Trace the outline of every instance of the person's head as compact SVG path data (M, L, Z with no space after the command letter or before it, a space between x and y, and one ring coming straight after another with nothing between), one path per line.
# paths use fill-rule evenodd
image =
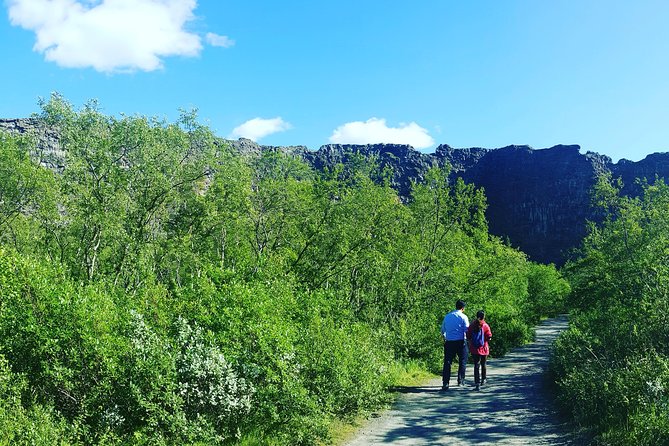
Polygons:
M476 315L477 319L481 321L483 321L485 318L485 314L484 310L479 310Z
M456 310L462 310L464 309L466 305L464 301L462 300L457 300L456 303Z

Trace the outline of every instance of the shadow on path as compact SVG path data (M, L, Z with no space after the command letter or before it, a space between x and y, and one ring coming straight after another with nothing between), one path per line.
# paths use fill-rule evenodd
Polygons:
M435 392L439 392L441 387L439 386L397 386L390 389L391 392L402 393L420 393Z
M469 445L473 444L516 445L571 445L576 443L568 435L571 429L560 424L544 385L544 371L547 364L549 347L560 332L567 328L568 322L566 315L547 320L537 327L535 342L513 350L503 358L490 359L488 365L489 383L477 393L471 386L453 387L445 392L440 392L441 378L437 379L424 386L414 387L399 387L394 390L402 394L391 410L368 422L347 446L380 445ZM473 367L470 363L467 369L467 378L472 381Z

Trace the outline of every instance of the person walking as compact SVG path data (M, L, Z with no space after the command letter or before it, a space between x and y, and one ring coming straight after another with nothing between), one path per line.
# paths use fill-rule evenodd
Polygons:
M485 320L485 312L481 310L477 312L476 319L469 327L467 331L467 337L469 340L469 350L474 360L474 370L475 390L480 390L480 386L486 382L487 369L486 364L489 353L489 342L492 337L491 329Z
M469 326L469 322L468 317L464 314L465 302L461 300L456 300L456 309L445 315L441 327L441 333L444 343L444 359L442 373L442 391L448 390L450 381L451 367L453 361L456 355L459 361L457 380L458 386L463 386L465 381L465 371L468 355L466 341L466 333Z

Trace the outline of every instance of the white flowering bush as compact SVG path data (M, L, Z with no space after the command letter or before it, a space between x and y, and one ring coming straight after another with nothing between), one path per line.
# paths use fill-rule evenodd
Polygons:
M181 435L188 427L181 407L182 403L177 393L174 355L171 345L165 337L159 335L145 320L142 314L131 310L128 331L128 350L121 364L123 368L117 394L119 410L110 417L116 422L123 420L120 426L114 426L124 430L139 431L148 439L159 435L169 437Z
M218 432L238 436L238 420L250 411L253 386L242 378L238 377L230 364L217 348L207 343L201 328L196 325L192 327L181 316L176 322L176 339L178 350L176 357L176 367L179 396L183 399L185 411L189 417L205 417L212 420Z
M127 379L122 386L122 399L126 408L116 406L108 418L113 418L110 427L127 428L140 432L149 443L161 437L168 442L203 442L207 444L218 444L240 435L238 428L240 419L250 411L253 387L237 375L232 366L217 348L206 340L202 329L196 325L191 326L181 316L174 324L173 336L161 335L148 324L140 313L131 310L129 345L129 351L125 362Z

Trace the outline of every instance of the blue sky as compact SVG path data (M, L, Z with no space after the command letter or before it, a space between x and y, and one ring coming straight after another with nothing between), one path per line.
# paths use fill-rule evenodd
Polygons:
M372 142L409 143L428 153L442 143L457 147L500 147L511 144L527 144L537 149L559 144L573 144L614 158L641 159L650 153L669 150L669 1L562 0L542 1L358 0L320 1L134 0L4 0L0 29L2 69L0 73L0 118L24 117L38 111L38 100L56 90L78 107L95 97L106 114L138 114L176 119L180 108L198 108L200 119L222 137L246 136L269 145L305 145L312 149L331 142L354 143Z

